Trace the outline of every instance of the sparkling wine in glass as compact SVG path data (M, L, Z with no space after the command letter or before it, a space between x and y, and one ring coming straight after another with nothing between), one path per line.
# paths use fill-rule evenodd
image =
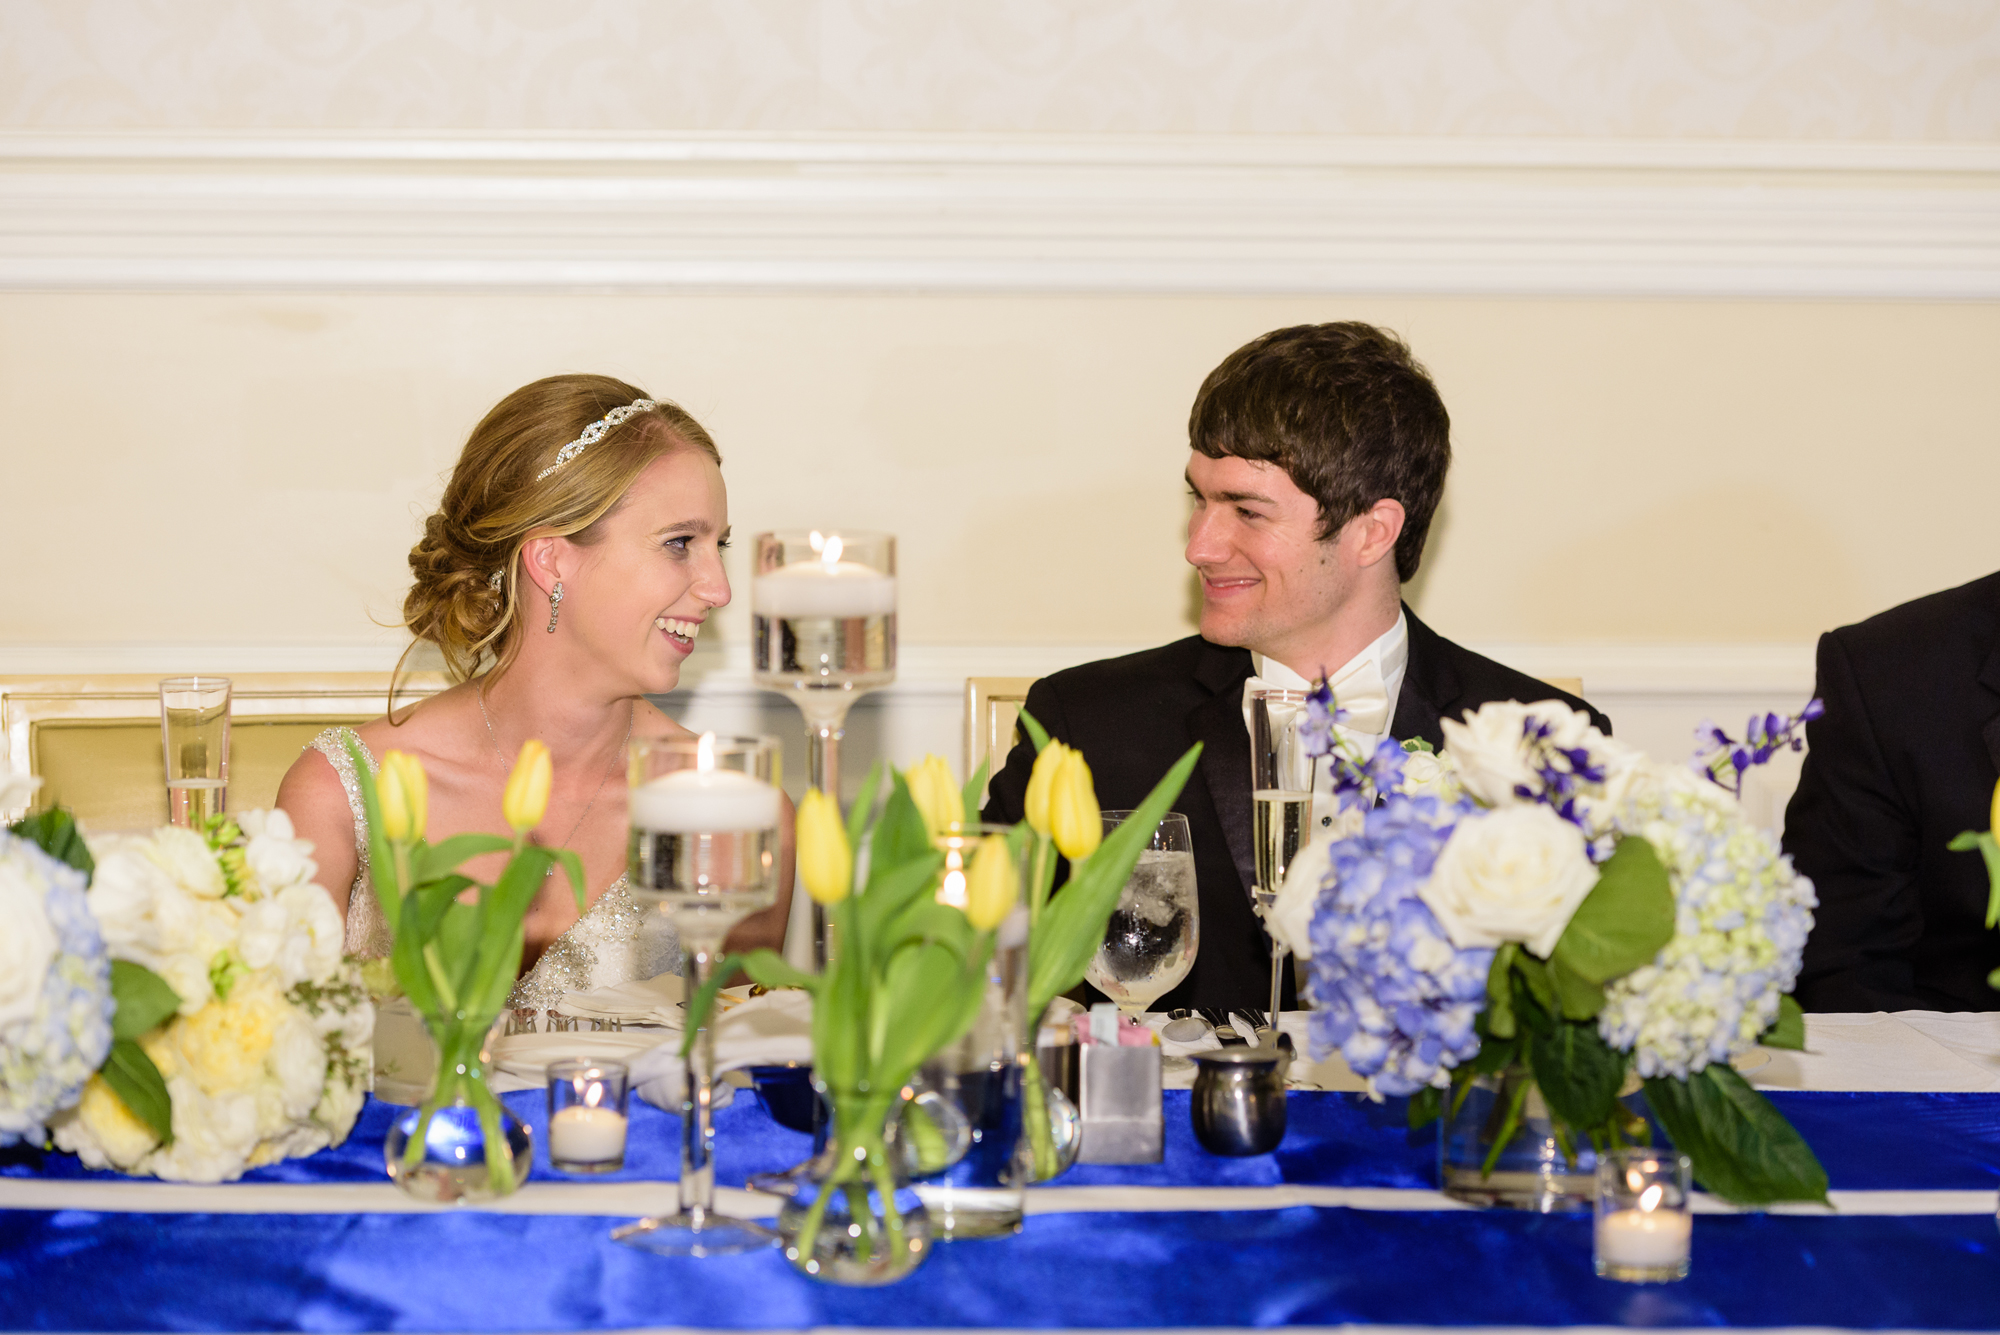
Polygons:
M1297 726L1306 703L1306 693L1294 690L1262 689L1252 692L1250 725L1253 787L1253 840L1256 880L1253 897L1270 939L1271 963L1268 1023L1269 1042L1277 1043L1283 976L1289 953L1268 919L1289 867L1307 838L1312 814L1315 762L1304 754Z
M769 738L718 737L708 733L699 738L638 739L629 743L629 883L635 899L661 907L676 928L683 947L685 996L692 998L709 979L729 929L745 915L771 907L777 901L781 791L770 782L778 743ZM771 1246L777 1235L762 1225L714 1213L714 1015L712 1011L689 1054L682 1111L682 1148L678 1213L647 1218L613 1231L614 1239L656 1253L698 1256L729 1254Z
M163 749L170 823L200 831L209 818L224 812L227 783L232 682L227 677L171 677L159 681Z
M1186 977L1199 949L1199 913L1195 867L1187 818L1171 812L1159 822L1146 848L1142 850L1107 925L1106 937L1086 969L1086 979L1134 1019ZM1107 810L1104 814L1107 832L1132 813Z

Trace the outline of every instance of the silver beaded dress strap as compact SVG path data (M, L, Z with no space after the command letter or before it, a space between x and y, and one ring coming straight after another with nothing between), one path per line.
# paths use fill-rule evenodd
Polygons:
M556 1006L565 994L681 971L682 953L678 937L662 916L641 906L629 895L627 878L621 875L577 922L548 947L532 969L517 982L507 1005L545 1009ZM365 959L388 956L394 940L372 891L365 807L346 742L353 738L374 774L380 764L351 728L336 727L319 734L310 744L332 763L348 798L356 837L357 875L350 893L345 939L345 952Z

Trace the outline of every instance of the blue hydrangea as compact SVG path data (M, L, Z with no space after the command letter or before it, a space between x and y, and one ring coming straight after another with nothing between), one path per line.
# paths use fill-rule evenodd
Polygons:
M1474 1023L1485 1002L1492 949L1457 950L1417 894L1458 821L1473 809L1469 804L1392 793L1382 804L1366 813L1361 833L1334 841L1312 919L1309 987L1311 1047L1317 1058L1339 1049L1351 1068L1383 1095L1405 1095L1447 1083L1449 1071L1479 1050Z
M103 1064L111 1044L114 1003L110 991L110 964L98 926L87 905L84 874L54 859L33 843L0 830L0 905L7 906L9 920L0 929L13 934L22 955L42 956L51 942L54 950L40 974L38 995L33 977L19 974L12 981L13 1016L0 1024L0 1147L23 1141L39 1145L45 1140L45 1124L52 1115L75 1104L87 1079Z

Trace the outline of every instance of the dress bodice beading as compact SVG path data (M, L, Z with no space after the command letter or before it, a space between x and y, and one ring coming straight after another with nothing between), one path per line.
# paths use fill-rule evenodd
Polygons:
M555 1006L565 994L680 971L681 949L675 932L661 917L643 908L629 895L626 876L621 875L575 924L553 942L529 972L518 980L507 1005L543 1009ZM331 762L348 800L355 833L357 873L349 895L344 944L345 953L365 959L386 957L394 940L373 893L365 808L348 742L352 740L373 774L380 768L376 759L352 729L338 726L322 732L309 743Z

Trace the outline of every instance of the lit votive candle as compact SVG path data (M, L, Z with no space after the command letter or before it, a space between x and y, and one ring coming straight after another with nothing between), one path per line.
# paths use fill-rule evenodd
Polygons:
M857 562L812 560L789 564L754 578L752 590L752 608L757 615L776 618L847 618L886 615L896 612L896 577Z
M753 831L775 828L779 823L781 790L737 769L676 769L632 788L629 795L631 824L637 829L661 833L690 834Z
M622 1168L627 1137L627 1070L621 1063L570 1060L553 1063L548 1069L549 1113L549 1155L553 1168L570 1173L610 1172Z
M1666 1282L1686 1277L1690 1262L1692 1219L1689 1209L1689 1170L1687 1158L1669 1150L1632 1149L1606 1152L1598 1161L1594 1242L1596 1274L1625 1282Z

